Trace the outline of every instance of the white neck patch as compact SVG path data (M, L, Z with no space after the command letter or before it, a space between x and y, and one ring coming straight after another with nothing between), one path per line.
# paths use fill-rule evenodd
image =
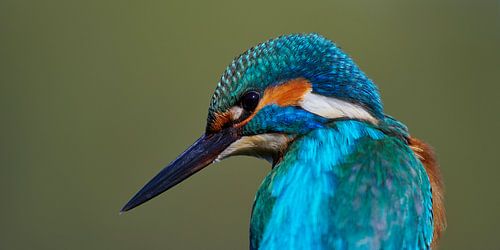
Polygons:
M345 118L353 118L368 121L376 125L378 121L366 110L361 106L344 101L331 97L327 97L322 95L316 94L310 92L305 94L299 104L302 108L310 112L323 117L331 119L347 117Z
M230 156L239 155L256 156L254 157L263 158L273 164L273 157L280 152L284 150L292 139L291 137L284 134L274 133L269 133L267 134L262 134L250 136L244 136L238 140L234 142L227 148L216 158L215 162L220 161Z

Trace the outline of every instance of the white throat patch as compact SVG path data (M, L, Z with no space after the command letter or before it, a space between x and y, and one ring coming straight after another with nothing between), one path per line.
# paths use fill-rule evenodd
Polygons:
M332 97L328 97L321 95L312 93L308 93L303 96L303 99L298 103L302 108L310 112L323 117L331 119L347 117L345 118L352 118L369 121L374 124L377 124L377 120L366 110L361 106L344 101Z
M272 164L275 156L284 150L285 150L292 138L288 135L276 133L269 133L267 134L262 134L250 136L244 136L238 140L234 142L227 148L216 158L215 162L222 160L230 156L238 155L242 155L253 156L264 159L268 161Z

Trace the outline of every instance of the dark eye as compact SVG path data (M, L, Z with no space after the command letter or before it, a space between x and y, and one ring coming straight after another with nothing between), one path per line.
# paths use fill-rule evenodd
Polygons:
M241 97L241 107L247 111L253 111L257 106L259 102L260 96L260 95L258 92L254 91L250 91L246 93Z

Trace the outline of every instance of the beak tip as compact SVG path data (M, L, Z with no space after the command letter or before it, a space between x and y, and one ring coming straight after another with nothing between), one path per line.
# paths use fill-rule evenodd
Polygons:
M119 214L120 215L121 215L128 211L128 209L127 211L125 207L124 207L120 209Z
M131 210L137 206L140 205L133 202L132 203L133 198L132 200L126 203L120 210L120 212L119 210L120 215L125 213Z
M176 159L163 169L126 203L120 211L120 214L127 212L157 196L167 190L171 188L190 176L212 163L220 161L223 158L219 156L230 144L239 139L239 135L232 129L227 129L216 134L204 135L198 139L195 143L184 152Z

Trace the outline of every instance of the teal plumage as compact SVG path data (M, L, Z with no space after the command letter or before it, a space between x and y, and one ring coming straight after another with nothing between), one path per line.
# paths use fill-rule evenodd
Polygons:
M317 34L295 34L276 38L260 44L234 59L223 74L210 103L205 134L142 188L121 210L128 211L169 189L208 165L234 155L251 155L271 161L273 167L262 183L256 195L250 222L250 249L274 250L281 249L431 249L445 226L441 178L433 153L428 145L412 137L403 123L385 113L377 87L341 49L329 40Z
M360 122L344 121L330 124L324 128L313 130L294 142L282 160L267 176L257 194L251 221L251 249L429 249L432 238L432 200L429 180L422 165L416 158L410 148L399 138L386 135L378 129Z
M376 117L382 117L383 109L377 87L341 49L329 40L317 34L293 34L271 39L248 50L234 60L225 70L214 92L209 108L208 125L213 123L215 113L226 110L236 103L243 93L249 89L261 90L273 85L279 84L292 79L300 77L307 78L313 85L314 92L329 96L334 95L343 99L359 102L373 113Z

